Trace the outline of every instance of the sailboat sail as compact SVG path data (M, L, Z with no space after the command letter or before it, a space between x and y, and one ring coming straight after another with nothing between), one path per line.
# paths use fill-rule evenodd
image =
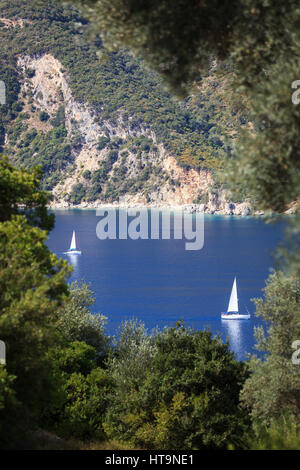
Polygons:
M73 231L70 247L64 254L71 255L81 255L81 253L80 249L77 248L76 242L76 238L75 231Z
M71 242L69 250L71 251L76 250L76 244L75 231L73 231L72 239Z
M230 298L227 311L230 312L238 312L238 301L237 292L236 277L234 280Z
M242 313L239 313L238 308L238 307L237 284L236 279L235 277L234 280L232 288L229 302L227 312L223 312L221 315L222 320L239 320L250 319L251 317L250 313L246 314Z

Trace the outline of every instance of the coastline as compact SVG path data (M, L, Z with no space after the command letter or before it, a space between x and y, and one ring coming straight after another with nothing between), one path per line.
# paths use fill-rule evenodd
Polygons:
M48 205L48 209L57 211L60 210L95 210L100 209L104 210L113 209L121 209L125 210L132 209L149 209L160 210L181 211L184 213L196 214L194 213L203 213L209 215L223 215L244 217L251 216L264 216L264 211L253 211L250 205L246 203L240 203L236 205L231 203L227 203L227 207L218 209L214 209L205 204L186 204L178 205L150 203L122 203L118 202L108 203L83 203L76 205L64 202L62 203L53 203Z
M51 202L46 206L51 210L76 210L119 209L127 210L130 209L148 209L161 210L182 211L185 213L202 213L210 215L224 215L244 217L249 216L261 217L266 216L275 215L275 213L256 210L253 210L250 203L246 201L236 203L220 201L210 201L206 204L202 203L200 204L193 203L175 204L164 202L156 202L146 203L145 201L127 200L119 200L121 201L107 202L105 203L100 201L88 202L82 202L79 204L72 204L65 201L61 202ZM288 205L287 209L280 215L294 215L300 210L300 198Z

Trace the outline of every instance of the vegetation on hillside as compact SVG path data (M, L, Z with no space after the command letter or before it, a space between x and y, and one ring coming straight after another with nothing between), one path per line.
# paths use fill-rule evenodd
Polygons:
M1 134L0 145L4 143L4 133L7 132L8 142L4 149L15 164L29 168L41 163L44 174L44 188L50 190L72 171L72 163L81 146L80 134L67 135L63 115L50 119L46 111L41 111L32 101L30 91L19 93L22 78L17 66L17 57L25 55L37 57L49 52L62 63L75 100L91 105L96 113L96 121L102 126L103 136L98 149L104 148L108 153L113 149L120 161L115 173L109 176L114 161L94 172L89 180L84 179L74 186L66 199L73 203L77 203L84 199L90 201L99 198L113 200L127 193L134 194L143 189L146 196L158 185L166 180L161 168L149 162L149 152L155 156L159 143L184 167L217 169L223 166L223 161L230 153L237 128L245 123L240 110L233 107L223 94L224 80L223 65L212 64L211 72L199 82L199 91L196 97L190 97L182 102L175 99L165 90L163 82L156 73L146 68L142 59L136 59L126 50L107 52L98 34L91 41L89 26L73 7L53 1L10 2L1 0L0 5L2 18L25 19L23 26L6 28L0 21L0 37L2 46L0 54L0 77L6 81L9 95L7 105L0 109ZM131 131L149 127L154 133L158 142L151 141L141 145L130 136L114 147L114 142L104 142L105 134L109 137L110 131L105 128L104 120L113 126L120 125ZM124 179L128 164L127 150L142 159L137 177ZM29 114L35 116L36 120L50 124L48 130L36 129L32 124L28 127ZM22 112L25 102L31 105L30 112ZM29 80L35 71L27 69L26 73ZM155 184L148 176L155 175Z

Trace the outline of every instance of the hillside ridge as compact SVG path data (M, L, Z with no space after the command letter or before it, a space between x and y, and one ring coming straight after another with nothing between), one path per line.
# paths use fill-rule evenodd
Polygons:
M53 194L52 207L96 207L106 204L156 207L189 206L193 211L202 210L208 213L247 215L252 212L249 202L230 202L225 189L215 183L214 168L219 168L226 152L225 133L231 138L236 135L235 117L227 122L219 111L229 109L212 91L223 87L214 76L203 80L201 97L192 97L182 104L176 102L163 90L158 78L121 51L108 56L104 53L96 60L99 44L95 47L84 39L84 24L73 9L61 10L52 2L47 2L46 16L53 18L51 23L39 22L38 8L29 1L25 18L17 17L18 5L12 11L8 2L0 2L7 7L0 20L0 33L11 31L10 37L5 36L4 56L16 49L11 58L11 72L17 80L18 86L10 110L11 119L3 118L5 133L3 151L17 165L28 167L40 164L44 171L43 187ZM39 35L39 45L32 49L29 34ZM51 34L53 27L57 29L55 40ZM70 45L70 33L75 42ZM64 18L62 23L56 18Z

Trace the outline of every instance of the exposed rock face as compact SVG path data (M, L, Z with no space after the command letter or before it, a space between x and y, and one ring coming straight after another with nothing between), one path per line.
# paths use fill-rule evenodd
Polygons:
M195 171L195 169L185 170L177 165L175 158L171 156L167 156L163 162L163 167L169 174L173 174L175 179L181 184L175 187L171 193L168 187L162 188L159 194L163 201L172 204L181 205L188 204L192 204L199 194L199 193L208 194L214 182L210 172L206 170Z
M224 191L213 191L214 182L211 172L205 169L198 171L192 169L186 170L177 165L175 158L166 151L162 144L158 143L155 135L150 128L139 125L133 129L128 127L120 118L117 122L101 121L95 110L87 104L78 103L74 98L68 82L68 76L60 62L49 53L39 57L24 56L19 58L18 64L24 75L24 81L21 91L26 93L30 92L34 106L40 111L45 111L52 119L62 105L64 108L65 126L70 140L75 134L80 136L81 146L72 148L72 160L67 168L63 170L59 182L54 186L52 191L54 196L53 207L71 207L66 199L75 183L88 184L83 175L85 171L95 172L107 157L108 152L107 148L99 149L98 144L99 137L121 138L125 142L129 137L145 136L151 139L156 146L156 150L141 156L139 162L136 154L126 147L126 174L123 179L130 180L136 178L149 163L156 170L150 174L144 188L134 194L129 191L120 198L123 205L175 206L188 206L190 211L203 210L208 213L247 215L251 213L251 206L246 203L234 204L229 201ZM48 122L41 122L31 113L29 103L25 103L25 111L30 115L27 123L29 127L46 132L52 127ZM116 180L115 175L124 163L119 155L107 176L107 181L114 185ZM100 195L98 199L92 202L81 201L80 207L95 207L105 202ZM25 79L27 69L35 72ZM146 190L148 181L150 189ZM196 199L199 204L194 204ZM114 203L120 203L119 199Z
M24 19L11 19L0 17L0 21L6 29L7 28L13 28L17 27L17 26L22 28L24 27L24 23L32 23L28 20Z
M299 212L300 206L300 199L298 199L296 200L290 204L288 208L285 213L288 214L295 214L298 210Z

